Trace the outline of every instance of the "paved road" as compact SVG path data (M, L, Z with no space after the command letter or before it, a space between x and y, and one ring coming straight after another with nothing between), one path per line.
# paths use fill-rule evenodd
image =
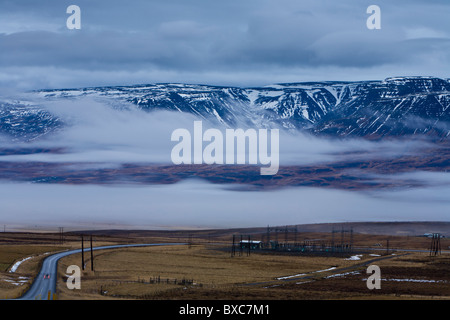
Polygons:
M44 260L40 271L30 288L19 300L48 300L48 298L52 299L54 294L56 293L57 267L59 259L73 254L80 253L81 249L67 251L51 255ZM93 250L113 249L117 248L130 247L161 246L172 245L182 245L185 243L159 243L157 244L138 244L118 245L94 247ZM90 252L90 248L86 248L84 252ZM47 275L51 276L49 278L45 277Z

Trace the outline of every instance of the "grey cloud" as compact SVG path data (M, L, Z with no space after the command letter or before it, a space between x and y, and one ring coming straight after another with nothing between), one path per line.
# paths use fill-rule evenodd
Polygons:
M4 197L3 205L3 223L10 224L52 226L77 227L88 224L122 224L137 228L146 228L175 227L179 226L211 228L224 227L248 227L307 223L365 221L422 221L426 212L428 221L447 221L449 201L444 195L450 191L449 187L419 189L391 192L366 193L306 188L294 188L272 192L243 192L224 190L219 186L195 181L190 181L179 184L164 186L129 187L125 186L119 187L28 184L12 183L0 183L0 191Z
M0 83L9 86L16 82L1 81L2 78L21 78L23 82L39 86L42 82L55 83L62 73L74 72L73 81L66 77L67 86L83 83L75 74L86 73L85 84L95 78L102 82L129 84L139 82L146 73L149 82L185 82L192 78L197 82L219 83L234 78L234 84L283 75L288 80L312 75L325 81L340 72L356 80L376 73L372 69L379 68L378 74L390 75L393 70L398 74L412 73L441 76L442 64L449 64L448 36L450 4L440 1L378 1L382 11L382 30L368 30L365 25L367 17L366 8L372 2L332 1L219 1L194 0L190 1L132 1L126 4L122 1L94 1L81 0L76 3L82 8L82 30L70 31L65 28L66 8L71 2L34 1L4 2L0 5L0 17L9 31L0 36ZM28 18L30 26L18 26L14 18L24 25ZM123 79L117 79L113 74L121 73L125 75ZM419 35L426 39L414 39ZM36 77L31 70L39 73Z

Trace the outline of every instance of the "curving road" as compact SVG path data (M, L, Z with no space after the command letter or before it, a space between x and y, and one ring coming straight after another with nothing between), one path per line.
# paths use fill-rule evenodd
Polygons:
M17 300L45 300L52 299L54 294L56 293L57 267L59 259L73 254L80 253L82 249L76 249L51 255L44 260L40 271L29 290L21 297ZM182 245L186 243L160 243L156 244L136 244L118 245L94 247L93 250L113 249L117 248L130 247L159 246L174 245ZM90 252L91 248L86 248L84 252ZM51 276L49 278L45 275Z

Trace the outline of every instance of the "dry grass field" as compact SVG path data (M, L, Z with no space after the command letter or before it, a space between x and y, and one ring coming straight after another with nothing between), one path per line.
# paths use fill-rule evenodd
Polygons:
M397 253L384 256L385 260L373 262L382 269L382 290L369 290L366 285L366 265L361 265L379 257L366 253L357 260L348 260L344 257L323 257L288 255L277 255L253 253L249 256L236 256L232 258L228 252L206 245L197 245L190 248L185 246L134 248L107 251L95 254L94 261L95 272L87 271L82 276L82 290L68 290L63 282L59 282L60 299L251 299L399 299L415 299L450 298L450 255L431 257L426 253ZM59 271L61 279L68 265L78 263L80 256L75 255L62 259ZM193 281L187 284L173 284L174 279L178 281L184 279ZM87 269L91 266L88 260Z
M206 288L210 289L220 287L225 288L251 282L269 281L277 277L287 276L304 272L329 268L339 262L344 266L352 263L342 259L319 257L274 256L263 254L252 254L248 257L244 256L231 258L229 251L216 249L212 246L198 245L189 247L185 245L179 246L132 248L117 250L111 250L95 253L94 260L94 272L87 272L82 282L82 289L79 296L88 296L92 298L99 295L100 289L107 292L104 296L108 297L119 296L151 296L156 299L162 292L183 290L187 288ZM188 286L160 283L150 284L152 278L166 279L173 280L193 280L192 284ZM60 271L64 270L70 264L80 264L80 255L74 255L61 260ZM69 297L78 292L64 290L64 285L61 285L61 298ZM91 268L89 258L87 264L87 269ZM148 283L138 283L142 281Z
M9 299L18 297L24 293L30 286L38 273L42 262L49 254L71 249L80 248L79 236L68 236L62 244L58 234L46 233L37 233L21 232L19 233L0 233L0 299ZM107 239L98 241L97 240L96 245L100 245L115 244L118 239ZM13 272L12 268L16 262L21 262Z
M81 265L81 254L75 254L61 259L58 265L57 299L64 300L150 299L154 300L189 299L256 299L279 300L366 299L450 299L450 253L446 251L450 243L450 238L442 239L442 255L431 257L428 251L430 239L424 237L362 234L354 233L353 238L354 247L367 249L354 260L347 258L358 253L336 256L304 255L290 252L278 253L263 251L252 251L249 256L245 253L230 256L232 230L227 232L212 231L144 232L135 231L93 232L94 246L133 243L181 242L190 244L180 245L144 247L94 251L94 271L90 270L91 265L90 252L85 252L85 269L82 274L81 290L69 290L66 286L66 270L69 265ZM81 233L67 233L62 243L58 234L0 234L0 298L17 298L29 287L47 253L76 248L80 248ZM382 281L380 290L368 290L366 283L367 275L366 270L369 264L380 265ZM324 241L331 241L331 232L312 232L297 235L302 240L320 239ZM14 272L9 272L14 263L28 257ZM252 239L263 239L264 231L259 234L253 234ZM85 247L89 246L88 233L84 233ZM282 242L284 235L279 234L278 239Z
M15 297L24 292L32 282L34 277L38 272L43 258L45 258L48 253L60 251L63 248L49 245L39 245L33 246L20 244L22 245L0 245L0 298L2 299ZM15 272L9 272L14 264L24 259L26 259L20 264Z

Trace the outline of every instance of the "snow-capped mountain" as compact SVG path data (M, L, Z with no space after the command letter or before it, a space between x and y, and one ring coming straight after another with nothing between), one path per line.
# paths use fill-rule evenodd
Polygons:
M295 130L307 130L315 134L341 137L354 136L376 139L385 136L426 135L437 137L447 137L450 132L450 84L449 80L430 77L396 77L379 81L290 83L250 88L184 84L160 84L129 86L101 87L78 89L41 90L33 93L43 101L38 105L18 103L4 103L0 105L0 131L16 138L30 139L35 138L63 126L64 121L45 110L45 101L57 101L61 99L76 99L82 97L107 100L113 107L123 104L130 104L145 111L166 110L188 113L232 127L240 126L267 127L278 126Z
M345 83L301 83L299 84L284 84L254 88L245 88L182 84L162 84L120 87L108 87L83 89L49 90L40 91L39 95L48 99L74 98L85 97L110 98L115 104L119 101L135 104L138 108L146 111L165 110L190 113L203 118L216 121L231 126L242 125L267 127L276 124L289 128L306 128L316 123L337 105L342 88Z
M0 133L4 134L10 137L14 140L31 141L54 131L63 126L63 120L55 116L46 110L40 107L27 104L23 104L19 102L15 103L8 103L0 103Z
M384 136L399 136L424 134L434 136L445 137L449 135L450 129L449 123L450 119L450 83L445 80L435 78L418 77L414 78L389 78L382 82L376 83L363 83L347 86L342 94L341 101L336 107L318 122L314 129L316 133L344 136L361 136L371 138L376 138Z

